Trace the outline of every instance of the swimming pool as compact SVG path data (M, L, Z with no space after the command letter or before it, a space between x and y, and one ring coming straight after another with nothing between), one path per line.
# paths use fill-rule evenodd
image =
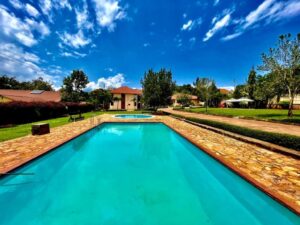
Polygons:
M0 209L1 215L0 224L11 225L29 225L33 224L52 225L62 224L67 225L84 224L142 225L254 225L285 225L300 224L299 217L216 161L166 126L160 123L109 123L103 124L24 166L13 172L24 173L31 173L35 175L7 176L0 179Z
M127 119L145 119L152 118L155 116L144 114L120 114L118 115L112 116L116 118Z

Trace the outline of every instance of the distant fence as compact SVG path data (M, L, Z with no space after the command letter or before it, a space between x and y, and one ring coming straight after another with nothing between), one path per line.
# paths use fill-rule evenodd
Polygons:
M72 103L50 102L20 102L15 101L7 103L0 103L0 125L17 124L27 123L59 117L66 115L70 113L79 112L84 113L93 110L94 106L88 103L80 104L82 103Z

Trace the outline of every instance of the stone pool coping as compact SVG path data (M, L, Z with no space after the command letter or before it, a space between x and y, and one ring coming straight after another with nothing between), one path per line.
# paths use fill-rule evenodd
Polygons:
M153 118L141 119L124 119L114 118L109 115L102 115L93 118L68 124L63 126L52 129L50 134L39 136L28 136L7 141L0 143L0 173L8 173L30 161L39 157L103 123L112 122L125 123L132 122L162 122L218 161L261 190L300 216L300 161L296 159L267 150L263 148L239 141L187 123L183 121L179 121L168 116L157 116ZM234 152L231 148L235 148Z

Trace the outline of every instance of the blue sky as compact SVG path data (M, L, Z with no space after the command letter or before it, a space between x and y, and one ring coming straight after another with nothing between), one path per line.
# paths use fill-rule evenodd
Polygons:
M209 77L215 79L219 87L227 87L244 82L251 67L259 65L261 53L266 51L275 44L280 34L289 33L294 35L300 32L300 0L277 1L273 0L250 0L246 1L212 0L159 0L84 0L80 1L70 0L2 0L0 4L0 74L6 74L22 80L27 80L41 76L45 79L51 81L57 89L61 86L63 77L69 74L72 69L83 69L89 77L88 89L115 87L126 85L133 87L140 87L140 81L145 71L151 68L157 70L163 67L172 70L174 78L178 84L191 83L199 76Z

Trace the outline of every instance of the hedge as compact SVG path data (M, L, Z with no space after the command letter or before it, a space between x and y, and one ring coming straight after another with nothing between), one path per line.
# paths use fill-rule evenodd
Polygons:
M221 129L242 135L253 138L268 142L279 145L285 147L300 151L300 137L291 135L275 133L258 130L251 129L243 127L215 121L188 117L184 117L180 115L174 114L173 115L175 116L189 121L206 125Z
M4 103L0 103L0 125L17 124L27 123L53 118L60 117L66 115L71 112L87 112L93 110L93 105L89 104L70 103L52 102L21 102L13 101L15 102Z

